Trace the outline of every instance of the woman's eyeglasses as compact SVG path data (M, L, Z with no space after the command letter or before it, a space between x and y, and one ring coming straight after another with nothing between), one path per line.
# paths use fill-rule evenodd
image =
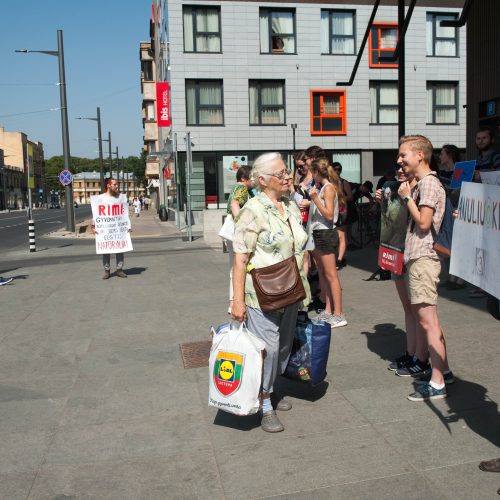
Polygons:
M287 177L291 176L292 172L289 168L278 173L268 173L265 175L269 175L278 178L279 180L283 180L286 176Z

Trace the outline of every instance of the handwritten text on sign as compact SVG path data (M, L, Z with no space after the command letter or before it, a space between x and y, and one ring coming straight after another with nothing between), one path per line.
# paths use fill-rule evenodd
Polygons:
M115 198L106 194L95 196L91 196L91 204L96 233L96 254L102 254L119 253L133 251L129 230L131 226L130 223L127 201L125 195L121 195Z

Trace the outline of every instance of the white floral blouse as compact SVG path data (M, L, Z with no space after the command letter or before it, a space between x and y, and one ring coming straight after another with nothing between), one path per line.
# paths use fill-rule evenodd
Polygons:
M248 201L239 213L235 220L235 232L233 240L234 253L251 254L247 270L265 267L282 261L292 256L293 248L290 226L293 232L293 241L295 245L295 255L300 273L307 295L304 304L308 304L310 300L310 291L308 283L303 271L304 248L307 241L307 234L302 227L300 212L296 204L285 198L282 198L285 214L281 214L269 198L264 192L260 192L255 197ZM250 273L247 272L245 284L245 305L254 308L260 308Z

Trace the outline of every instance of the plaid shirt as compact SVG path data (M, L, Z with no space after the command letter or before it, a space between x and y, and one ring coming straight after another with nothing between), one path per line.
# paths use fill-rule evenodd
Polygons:
M412 195L419 208L425 206L435 209L431 220L436 232L439 232L445 211L446 195L444 188L435 173L430 173L419 181ZM405 263L412 260L425 256L438 259L439 257L433 248L434 239L431 229L425 232L420 229L411 216L410 217L406 235L404 258Z

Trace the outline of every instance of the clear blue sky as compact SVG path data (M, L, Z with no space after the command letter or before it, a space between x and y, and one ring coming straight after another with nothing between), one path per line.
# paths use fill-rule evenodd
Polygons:
M98 155L96 122L74 119L79 116L96 116L96 107L100 105L103 137L111 130L113 151L118 145L120 156L139 155L142 147L139 41L149 40L149 22L151 15L151 0L24 0L20 1L2 1L0 40L0 126L9 131L23 131L32 139L44 143L46 158L62 154L60 110L14 116L4 116L59 107L58 66L56 57L40 54L16 54L14 49L57 50L57 29L63 29L71 155L94 158ZM102 145L107 152L107 142Z

